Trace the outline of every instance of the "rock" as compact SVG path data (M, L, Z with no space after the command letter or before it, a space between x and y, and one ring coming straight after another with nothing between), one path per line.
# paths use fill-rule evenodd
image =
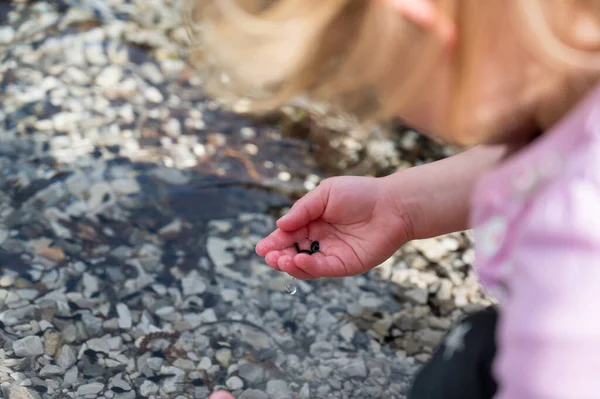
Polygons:
M48 364L47 363L39 372L39 376L42 377L46 377L59 375L63 375L65 371L64 369L59 366Z
M173 137L177 137L181 135L181 123L176 119L172 118L164 125L164 129L167 133L168 134Z
M425 257L431 261L436 262L440 261L444 256L447 252L447 250L440 242L438 238L430 238L432 239L415 240L411 242L412 246L422 253Z
M320 357L324 358L329 357L333 354L333 346L329 342L323 341L317 341L310 345L309 351L311 356Z
M77 381L78 377L78 371L77 366L74 366L69 369L68 369L63 378L63 381L65 385L70 386L74 385Z
M190 371L195 370L195 365L193 361L189 359L177 359L173 362L173 366L183 370Z
M105 67L96 78L95 82L98 86L107 88L115 86L118 84L122 77L122 71L121 67L114 65L110 65Z
M94 382L86 384L85 384L78 387L76 393L78 395L84 396L85 395L94 395L98 394L104 389L105 385L99 382Z
M307 383L305 383L300 390L298 395L298 399L310 399L310 385Z
M154 85L158 85L163 84L164 78L162 73L156 64L152 63L144 63L140 68L140 73Z
M217 267L222 266L226 266L230 265L234 263L234 255L226 250L230 247L229 241L225 240L218 237L210 236L207 241L207 251L209 256L211 260Z
M436 298L441 302L447 301L451 301L452 299L452 293L453 285L451 281L446 279L441 279L440 282L440 287L437 292L436 294Z
M41 338L37 336L27 336L27 337L17 340L13 342L13 350L16 356L23 357L32 356L36 356L44 354L44 346Z
M242 379L236 376L234 376L229 378L226 382L226 386L231 390L235 390L242 389L244 385Z
M346 324L340 328L340 332L339 333L346 342L351 342L354 336L355 330L356 332L356 328L352 323L348 323Z
M247 389L240 395L238 399L270 399L268 394L264 392L257 389Z
M465 264L470 265L474 264L475 260L475 252L473 248L467 248L462 255L462 260Z
M145 380L141 385L139 389L140 389L140 395L145 396L143 397L148 397L157 393L159 389L159 386L153 382L149 381L150 380Z
M116 308L118 316L118 324L119 328L124 329L130 329L132 326L132 318L131 313L128 307L124 303L120 303L116 305Z
M186 276L181 279L182 288L184 296L196 295L204 293L206 289L206 284L203 282L201 277L197 270L193 270L186 275Z
M238 370L239 376L249 383L249 385L255 385L260 383L264 381L265 377L265 372L263 368L259 365L252 363L247 363L239 365Z
M39 394L32 390L31 390L24 386L14 385L8 386L8 399L41 399Z
M43 338L44 342L45 354L52 357L55 355L60 345L60 336L54 331L49 329L44 332Z
M15 30L10 26L2 26L4 27L0 27L0 44L5 45L10 43L13 39L15 35Z
M74 351L71 346L67 345L63 345L60 349L57 356L56 361L57 365L65 369L69 369L73 365L74 365L76 360L76 356Z
M162 94L157 88L153 87L149 87L145 90L144 94L145 98L149 101L153 103L161 103L164 99L164 98Z
M104 53L102 46L99 44L92 44L85 47L85 57L88 63L98 65L105 65L108 61Z
M233 289L222 289L220 293L223 300L224 301L229 303L233 302L239 298L239 293L237 290Z
M107 335L99 338L93 338L87 341L86 344L88 348L93 350L97 352L101 352L107 354L110 352L109 344Z
M442 340L445 333L442 331L438 331L427 328L415 332L415 337L424 345L430 348L437 347Z
M267 382L266 391L268 395L269 395L271 399L288 399L294 396L292 394L287 382L283 380L271 380Z
M451 326L452 322L450 319L445 318L441 318L433 316L429 316L427 319L428 324L431 328L441 330L447 331Z
M232 355L231 349L227 348L221 348L216 351L215 356L216 359L223 368L227 368L229 365L231 361Z
M170 223L162 227L158 232L161 237L166 238L172 237L178 235L182 229L183 225L181 219L177 218Z
M341 367L341 372L345 375L351 378L358 377L363 378L367 376L367 369L364 361L362 357L358 357L347 361L345 365Z
M428 301L429 293L427 289L421 288L416 287L408 290L403 293L403 296L407 299L417 304L423 304L421 305L427 304Z

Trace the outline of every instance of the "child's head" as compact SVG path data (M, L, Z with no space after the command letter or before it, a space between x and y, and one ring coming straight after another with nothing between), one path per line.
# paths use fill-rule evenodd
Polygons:
M305 93L317 100L330 101L360 116L369 117L398 116L419 130L437 135L449 141L465 144L510 140L507 136L528 125L553 123L555 118L565 111L577 95L588 89L600 70L600 0L190 0L192 20L201 28L201 45L196 55L201 55L203 63L217 73L211 88L220 94L252 94L268 107L278 105L296 95Z

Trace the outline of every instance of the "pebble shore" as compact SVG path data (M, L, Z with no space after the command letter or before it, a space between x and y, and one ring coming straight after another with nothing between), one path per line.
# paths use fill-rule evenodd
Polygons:
M255 121L225 110L202 94L201 85L180 57L185 35L174 12L179 4L168 0L60 1L0 4L0 396L11 399L40 398L207 398L210 393L223 387L243 399L404 398L411 378L461 315L491 303L481 289L471 266L474 259L471 235L465 232L409 243L383 264L363 276L302 282L268 268L254 252L254 245L274 228L274 221L291 203L287 194L310 191L325 176L306 144L286 136L281 126ZM451 150L426 141L411 131L391 139L371 142L369 149L384 170L395 170L450 155ZM346 137L336 146L362 151L361 144ZM297 284L296 295L286 294L285 285Z

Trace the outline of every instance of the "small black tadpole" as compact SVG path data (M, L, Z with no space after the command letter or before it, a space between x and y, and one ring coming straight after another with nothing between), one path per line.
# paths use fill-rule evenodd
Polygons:
M308 250L300 249L298 243L294 243L294 246L298 254L299 253L306 253L310 255L312 255L314 253L319 251L320 247L319 243L318 241L314 241L311 243L310 250Z
M320 246L318 241L313 241L311 244L311 245L310 249L312 253L317 252L320 250Z

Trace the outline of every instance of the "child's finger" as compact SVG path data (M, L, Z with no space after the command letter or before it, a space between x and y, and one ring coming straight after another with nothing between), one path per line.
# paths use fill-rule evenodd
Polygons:
M320 217L324 212L326 208L329 190L329 185L323 183L316 188L297 201L286 215L282 216L276 223L279 228L284 231L292 231L297 230Z
M294 258L296 266L308 274L318 277L344 277L357 274L350 268L339 258L336 256L328 256L316 254L312 256L298 256Z
M307 238L307 228L302 229L291 232L284 232L279 229L277 229L268 236L257 243L255 250L258 255L263 257L272 251L280 251L289 247L291 248L295 242L299 242Z
M304 254L300 254L295 256L287 255L283 255L278 258L278 266L280 270L285 272L298 279L305 280L311 280L316 277L301 269L296 266L296 258L310 257L310 255Z
M210 395L209 398L210 399L234 399L234 396L228 392L224 391L220 390L222 391L217 391Z

